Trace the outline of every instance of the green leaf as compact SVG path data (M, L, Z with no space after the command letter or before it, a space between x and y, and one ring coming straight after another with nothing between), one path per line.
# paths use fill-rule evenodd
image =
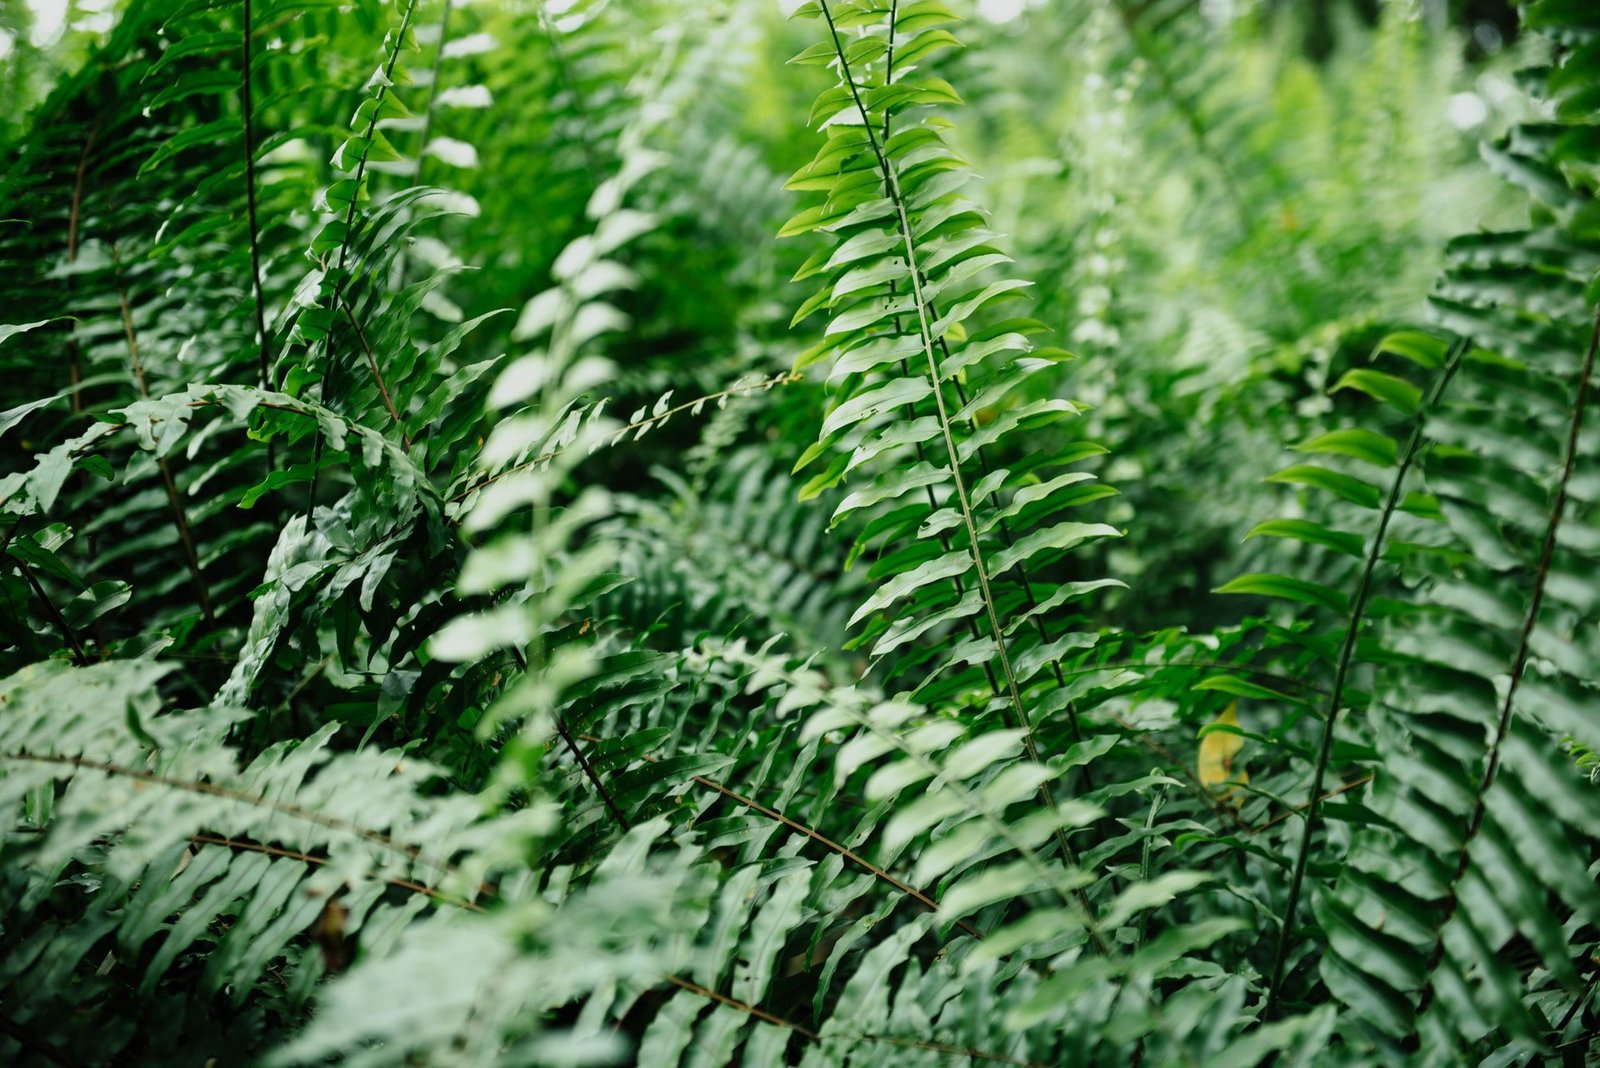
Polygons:
M1398 460L1398 448L1394 440L1386 435L1360 428L1349 428L1323 434L1294 447L1299 451L1313 453L1330 453L1348 456L1378 467L1393 467Z
M1350 556L1359 558L1364 555L1365 542L1361 536L1353 533L1334 530L1308 520L1294 519L1273 519L1258 524L1246 534L1246 540L1260 536L1288 538L1308 544L1322 546Z
M1326 490L1346 500L1364 507L1375 509L1379 506L1382 496L1380 489L1351 475L1317 465L1307 464L1297 464L1285 468L1269 476L1266 481L1273 482L1307 485Z
M1422 400L1422 390L1403 379L1383 372L1363 368L1348 370L1332 388L1330 392L1351 389L1364 393L1379 401L1390 405L1407 415L1414 415L1419 410Z
M1321 584L1284 575L1267 573L1254 573L1241 576L1215 588L1214 592L1232 594L1273 597L1317 606L1342 615L1348 611L1348 602L1344 595Z

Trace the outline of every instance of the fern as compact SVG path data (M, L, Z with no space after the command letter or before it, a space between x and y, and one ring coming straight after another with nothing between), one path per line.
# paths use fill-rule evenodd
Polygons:
M1568 942L1593 915L1592 883L1569 845L1595 834L1589 796L1556 741L1580 725L1565 714L1588 686L1563 637L1587 609L1557 601L1558 630L1541 623L1558 553L1593 365L1594 306L1584 298L1585 275L1569 275L1556 290L1532 250L1575 240L1563 217L1594 189L1580 179L1576 187L1541 185L1534 193L1555 200L1552 222L1540 230L1462 239L1435 300L1441 322L1472 333L1478 346L1460 342L1427 401L1405 380L1372 370L1351 370L1341 382L1404 410L1429 413L1421 490L1405 499L1416 535L1384 544L1381 520L1340 658L1275 969L1280 973L1292 942L1295 891L1315 844L1317 799L1353 651L1372 666L1371 734L1375 775L1370 797L1345 816L1374 826L1356 836L1333 889L1312 896L1330 948L1320 965L1322 980L1380 1040L1422 1047L1436 1060L1461 1056L1496 1033L1522 1049L1558 1044L1585 997ZM1407 448L1368 430L1347 430L1319 437L1308 447L1398 467L1388 506L1391 515L1424 432L1420 421ZM1406 584L1384 603L1378 632L1364 644L1356 640L1356 625L1380 550ZM1318 468L1300 467L1285 476L1372 504L1368 483ZM1280 523L1273 531L1336 547L1339 536L1324 525ZM1438 367L1439 343L1404 337L1396 350ZM1270 591L1331 603L1330 591L1273 582ZM1503 419L1542 430L1506 452ZM1562 163L1558 148L1549 163L1522 156L1523 177ZM1564 58L1566 79L1587 77L1580 52ZM1504 260L1483 255L1484 248L1519 250ZM1269 593L1265 578L1234 585ZM1505 956L1514 935L1531 950ZM1482 286L1489 265L1498 275L1493 290ZM1545 12L1557 28L1569 16ZM1546 895L1563 903L1552 917Z
M1594 425L1597 22L1586 5L1540 0L1514 40L1396 3L1344 11L1161 3L980 5L972 23L938 0L823 0L672 3L238 0L178 6L134 1L71 9L57 37L26 8L0 12L0 359L8 384L0 447L0 1057L20 1064L1353 1065L1579 1062L1594 1055L1600 816L1594 795ZM1498 134L1474 163L1456 126Z

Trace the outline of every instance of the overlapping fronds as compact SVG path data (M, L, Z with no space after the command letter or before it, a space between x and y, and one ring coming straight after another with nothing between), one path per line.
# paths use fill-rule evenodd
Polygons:
M1600 827L1593 375L1600 333L1600 16L1570 0L1529 4L1522 33L1478 9L1462 32L1400 0L1320 19L1325 7L1141 2L955 5L935 0L549 0L133 1L74 5L55 44L25 4L0 11L0 82L35 110L0 116L0 804L0 1061L44 1065L1333 1065L1578 1063L1599 1055ZM1464 129L1500 132L1473 170Z

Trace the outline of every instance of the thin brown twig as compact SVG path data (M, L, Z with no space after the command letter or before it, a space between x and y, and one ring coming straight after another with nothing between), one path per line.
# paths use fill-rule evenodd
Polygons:
M613 798L560 716L552 710L551 718L560 736L585 777L589 781L615 823L625 832L630 831L632 825ZM529 666L527 658L520 648L513 647L510 651L520 670L526 674Z
M418 849L399 842L387 834L369 829L349 821L323 815L304 807L208 782L182 779L81 756L36 753L26 750L0 751L0 760L24 761L60 765L92 770L199 794L218 797L269 810L360 838L404 855L446 873L452 870L446 865L425 860Z
M405 854L420 863L425 863L417 850L400 844L385 834L344 821L320 815L302 807L246 794L203 782L186 781L81 757L60 756L20 752L0 752L0 759L25 760L94 769L140 780L258 805L357 836ZM815 1043L824 1038L817 1032L757 1007L708 989L674 975L668 980L683 989L746 1013L766 1023L790 1029ZM994 1053L931 1042L872 1035L841 1035L836 1037L902 1046L1031 1068L1043 1067ZM315 865L325 865L328 861L313 855L245 841L198 834L193 839L212 844L288 858ZM420 883L389 879L390 884L474 912L487 912L483 905L448 895ZM446 875L455 871L449 865L431 864ZM493 897L493 889L485 887L485 893Z
M1296 806L1257 826L1246 828L1245 833L1253 836L1273 826L1285 821L1295 814L1303 812L1308 808L1310 803ZM1373 781L1374 776L1369 774L1340 786L1321 795L1318 799L1318 804Z
M17 560L27 581L73 650L74 659L78 666L84 666L90 662L90 658L75 632L40 584L32 568L26 561Z
M353 328L380 393L382 400L389 415L400 432L401 438L406 448L410 450L412 442L394 403L371 346L362 327L341 293L337 298L341 309Z
M915 900L931 912L938 912L938 902L846 847L815 830L788 817L705 776L693 775L691 781L726 797L769 818L810 839L857 865L875 877ZM956 925L979 940L984 937L981 931L964 920L957 920ZM590 735L580 735L582 740L595 744L604 740ZM642 759L649 763L656 763L659 759L645 754Z
M296 860L315 866L324 866L329 863L329 859L307 853L240 839L204 834L191 835L191 842L202 845L216 845L243 852L254 852L269 856ZM485 911L482 906L474 902L456 897L421 883L396 877L389 877L384 880L390 885L473 911Z
M1532 651L1532 636L1539 623L1554 554L1569 495L1569 486L1576 467L1584 416L1600 342L1600 308L1596 309L1586 353L1580 366L1560 476L1542 542L1530 598L1492 736L1470 814L1458 848L1454 874L1448 883L1443 918L1438 924L1436 936L1427 962L1427 979L1418 1002L1417 1017L1421 1018L1430 1008L1436 992L1434 975L1443 961L1446 950L1445 932L1460 907L1459 887L1471 863L1471 846L1481 830L1487 814L1488 793L1496 783L1505 740L1509 736L1517 695Z

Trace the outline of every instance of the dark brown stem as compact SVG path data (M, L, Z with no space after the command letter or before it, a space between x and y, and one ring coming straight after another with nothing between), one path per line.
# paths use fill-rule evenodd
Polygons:
M295 860L314 866L325 866L330 862L325 858L302 852L250 841L206 834L196 834L190 838L196 845L215 845L242 852L254 852L269 856ZM386 878L385 882L392 886L429 897L439 901L476 911L483 911L482 907L473 902L450 895L421 883L399 878Z
M767 817L804 836L815 841L865 870L875 877L916 901L930 912L938 912L938 902L842 845L832 840L821 833L708 778L696 774L691 780ZM965 920L957 920L955 925L975 938L982 940L983 933Z
M1245 833L1252 836L1261 833L1269 828L1285 821L1297 813L1304 812L1311 802L1290 809L1256 826L1245 829ZM1369 774L1335 788L1321 795L1318 799L1319 803L1335 797L1373 781L1374 776Z
M343 303L344 273L354 228L357 209L370 156L371 142L388 88L393 82L393 75L415 11L416 0L409 0L403 13L401 22L384 69L384 82L378 88L375 95L378 105L373 111L363 135L365 143L358 160L345 219L345 227L338 254L334 298L335 303ZM324 437L318 434L313 450L312 468L309 482L305 515L309 526L313 515L324 446ZM332 355L324 353L327 361L321 380L321 397L326 398L333 371Z
M446 866L425 860L417 849L400 843L387 834L362 827L349 821L327 816L301 806L203 781L186 780L80 756L35 753L27 750L0 752L0 760L22 761L58 765L91 770L198 794L217 797L272 811L365 840L447 873L453 871Z
M695 775L690 778L695 783L720 794L741 805L751 809L814 841L855 864L875 877L915 900L931 912L938 912L939 903L856 853L815 830L788 817L707 777ZM982 940L983 936L979 930L964 920L957 920L956 925L973 937ZM592 744L602 742L599 738L586 735L581 737ZM647 755L641 759L654 764L658 759Z
M90 663L90 658L75 632L55 605L39 582L31 567L26 561L18 560L19 565L27 581L57 627L61 632L72 650L75 663L80 667Z
M409 450L412 443L394 403L373 351L359 322L343 297L338 296L340 308L355 331L359 343L375 381L386 409L399 431L405 447Z
M551 716L559 735L616 824L625 832L631 829L631 824L604 785L596 772L566 726L560 715L552 711ZM529 662L521 649L513 648L511 652L520 669L526 674Z

